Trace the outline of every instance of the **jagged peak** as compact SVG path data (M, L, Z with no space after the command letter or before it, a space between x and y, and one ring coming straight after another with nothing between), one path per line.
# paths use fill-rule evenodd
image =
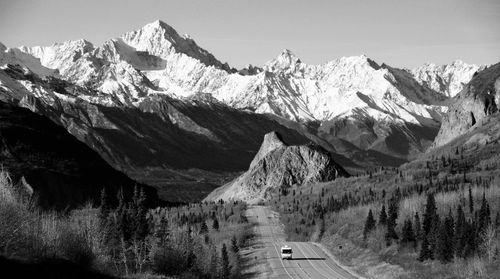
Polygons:
M160 20L156 20L135 31L128 32L122 35L121 38L125 43L139 51L148 51L149 54L157 56L161 58L165 58L174 53L182 53L193 58L198 60L208 66L214 66L229 71L230 67L217 60L211 53L197 45L197 43L188 35L181 36L175 29L166 23Z
M0 42L0 52L4 52L7 48L5 45Z
M414 71L421 70L427 70L444 69L448 67L452 67L456 68L458 67L462 68L473 67L481 67L481 65L471 64L467 63L462 60L458 59L455 60L450 62L451 63L443 64L438 64L430 62L426 62L419 66L413 69Z
M264 137L264 139L262 145L262 146L267 145L287 145L283 140L282 135L275 131L274 131L267 133Z
M140 29L141 30L148 30L153 33L159 32L163 34L167 39L177 41L175 40L181 39L194 42L194 40L189 34L185 34L181 35L173 27L161 20L157 19L157 20L147 24Z
M275 58L266 63L264 66L265 69L272 72L278 70L278 71L290 69L294 68L298 65L302 63L301 61L291 50L287 49L283 49L279 55Z
M268 133L264 136L264 138L260 148L250 165L250 169L254 166L263 158L269 153L274 150L281 147L286 147L287 145L283 140L281 135L277 132L273 131Z
M301 63L301 61L295 54L295 53L288 49L283 49L282 51L275 60L286 60L290 62L299 63Z
M387 66L387 65L383 63L384 64L380 65L372 59L367 56L368 55L362 54L361 55L353 56L345 56L331 62L330 63L347 65L355 66L356 65L365 66L378 70Z
M85 53L93 51L95 49L92 43L84 39L78 39L76 40L70 40L62 42L56 42L49 46L33 46L35 47L20 46L19 48L21 51L31 53L30 49L31 50L37 50L43 51L47 49L52 49L59 53L68 52L81 52Z
M174 34L178 36L179 36L177 32L174 28L163 21L161 21L159 19L147 24L143 27L140 29L150 29L162 31L166 31L170 34Z
M93 47L93 44L90 42L84 39L79 39L75 40L70 40L59 43L55 43L51 46L60 47L65 47L80 48Z

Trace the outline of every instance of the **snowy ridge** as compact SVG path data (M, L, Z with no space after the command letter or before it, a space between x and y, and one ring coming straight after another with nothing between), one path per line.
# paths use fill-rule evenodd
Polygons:
M262 71L257 68L247 70L244 75L234 72L227 64L223 64L207 51L198 46L189 36L181 36L170 26L158 20L135 31L126 33L118 38L107 41L99 48L84 40L71 41L47 47L22 47L18 49L39 58L44 67L58 70L64 78L79 85L84 85L114 96L119 105L137 103L141 98L151 94L167 94L171 96L187 97L200 92L211 94L218 100L237 109L249 109L259 113L269 113L297 121L323 121L355 115L360 111L377 120L421 124L425 122L440 122L440 115L446 110L442 105L443 97L433 90L397 73L392 68L379 65L364 55L340 58L321 65L310 65L303 63L293 52L285 49L279 56L265 64ZM106 98L106 105L111 105Z
M467 64L460 60L458 60L446 65L438 65L431 63L427 63L417 68L411 70L411 72L414 77L419 83L428 87L438 92L441 92L447 96L452 97L458 94L471 79L475 73L484 69L486 67L473 64Z
M394 68L384 64L380 65L365 55L344 57L319 65L304 64L292 51L286 49L260 68L251 66L238 72L217 59L188 36L181 36L169 25L161 21L155 21L135 31L128 32L117 38L111 39L97 47L84 40L69 41L46 47L22 47L10 51L16 53L16 59L22 56L39 58L43 68L36 70L36 63L26 63L31 70L47 75L53 73L41 70L57 70L62 78L100 93L88 95L84 92L74 97L93 103L109 106L139 106L145 97L162 94L185 100L200 93L209 94L214 98L205 97L203 102L212 102L216 100L234 108L275 115L291 120L302 122L317 121L321 122L349 120L370 123L384 123L385 132L375 131L377 138L388 133L391 125L404 126L408 123L428 127L438 127L443 114L447 111L447 99L461 89L481 67L458 61L446 66L427 64L411 71Z
M166 105L164 101L200 108L201 114L214 116L215 111L245 111L245 115L270 114L262 117L283 125L319 142L328 150L340 153L346 159L358 160L350 166L398 165L412 156L425 151L436 135L450 99L450 93L468 80L476 67L457 62L443 68L427 65L412 71L377 63L365 55L338 58L323 64L313 65L305 63L290 50L285 49L276 57L260 67L249 66L238 71L222 63L188 36L181 36L170 26L157 20L143 27L106 41L98 47L85 40L75 40L44 47L23 47L9 49L0 44L0 85L0 90L16 99L24 97L21 105L34 108L35 98L49 105L69 109L74 118L60 119L72 131L77 125L73 121L86 123L87 119L79 113L79 109L90 110L94 107L109 107L110 111L119 111L124 113L155 112L162 119L185 131L199 135L218 145L224 137L212 133L202 115L189 120ZM98 121L99 113L88 112L94 116L88 127L104 125L105 120ZM46 81L30 81L29 70ZM441 82L436 87L432 81L443 81L445 73L452 77L448 83ZM78 131L80 139L86 137L85 127ZM234 124L227 132L240 133ZM138 136L137 128L125 131ZM167 130L165 136L171 136Z

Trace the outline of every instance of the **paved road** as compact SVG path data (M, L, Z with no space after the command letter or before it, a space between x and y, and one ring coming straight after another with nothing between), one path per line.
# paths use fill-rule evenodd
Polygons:
M259 241L258 249L262 250L258 254L266 258L261 265L264 265L256 276L260 278L306 278L349 279L353 279L357 278L336 264L334 260L328 256L318 244L310 242L286 242L277 214L266 207L260 206L251 206L247 211L247 217L252 221L257 223L256 230L256 234ZM281 260L280 247L286 244L293 249L293 260Z

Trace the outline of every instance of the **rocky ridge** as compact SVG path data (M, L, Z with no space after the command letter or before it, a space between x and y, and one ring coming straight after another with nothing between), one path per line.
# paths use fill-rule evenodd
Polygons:
M306 145L290 146L283 142L279 134L274 131L265 135L262 145L247 171L236 179L212 192L205 200L242 200L251 203L256 203L265 199L267 194L270 189L285 188L295 185L300 185L310 183L329 181L333 180L339 177L346 177L350 175L340 166L336 163L328 152L320 147L313 144Z
M498 112L498 108L500 100L500 62L485 69L476 75L472 79L459 94L454 97L450 106L448 113L444 116L442 124L438 134L432 146L437 147L444 145L460 135L464 134L473 127L480 124L487 117Z

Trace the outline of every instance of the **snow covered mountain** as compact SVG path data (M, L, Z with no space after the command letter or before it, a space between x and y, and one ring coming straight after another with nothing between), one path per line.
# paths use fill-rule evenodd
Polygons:
M364 55L340 58L320 65L305 64L288 49L261 67L250 66L239 71L221 62L187 35L182 36L164 22L155 21L135 31L129 32L96 46L85 40L70 41L43 47L0 48L0 64L20 64L42 78L48 77L50 90L36 90L25 81L4 79L2 84L11 90L13 86L32 95L50 106L59 106L64 109L58 121L83 140L106 156L113 157L110 145L99 146L106 137L100 132L90 137L87 130L94 125L124 133L131 133L143 138L153 137L154 131L138 132L136 127L126 127L126 123L117 124L104 115L111 110L130 116L137 112L150 112L186 132L200 136L225 151L235 138L231 137L221 140L222 129L195 116L192 111L213 111L235 112L224 105L245 113L254 112L261 116L250 116L248 121L262 121L263 117L282 127L294 130L330 150L351 159L360 166L383 165L398 165L414 155L423 152L432 142L439 128L442 115L447 111L448 91L423 81L425 75L431 75L430 67L418 71L420 78L415 78L417 72L399 69L384 64L380 65ZM467 82L468 67L447 68L446 73L460 71L452 82ZM119 165L133 164L130 156L118 157ZM84 127L75 125L88 118L92 121ZM23 106L30 106L33 100L24 97ZM224 128L239 131L239 137L245 135L232 125ZM432 79L442 78L443 74L436 72ZM4 69L15 75L15 70ZM82 108L90 116L81 113ZM175 104L166 106L164 102ZM187 162L181 167L189 167ZM251 127L258 125L252 122Z
M235 108L250 109L259 113L270 113L297 121L328 120L343 115L353 114L353 110L361 110L377 119L389 118L419 124L415 115L422 116L426 119L440 121L436 113L442 113L440 105L444 98L426 87L413 83L403 90L399 85L412 77L403 77L387 66L380 66L365 56L345 57L320 65L306 65L289 50L285 50L276 58L264 65L263 71L248 75L241 75L200 47L189 36L181 36L171 27L160 21L155 21L136 31L125 33L121 37L107 41L99 48L84 40L71 41L47 47L21 47L20 50L39 58L43 66L53 69L58 69L63 78L80 85L87 85L95 89L115 96L124 103L131 102L135 99L154 93L161 93L179 97L187 97L199 92L210 93L217 99Z
M419 83L428 87L447 96L452 97L459 93L472 78L474 74L484 69L486 67L472 64L467 64L460 60L457 60L447 65L438 65L431 63L427 63L417 68L411 70L411 72L415 78Z

